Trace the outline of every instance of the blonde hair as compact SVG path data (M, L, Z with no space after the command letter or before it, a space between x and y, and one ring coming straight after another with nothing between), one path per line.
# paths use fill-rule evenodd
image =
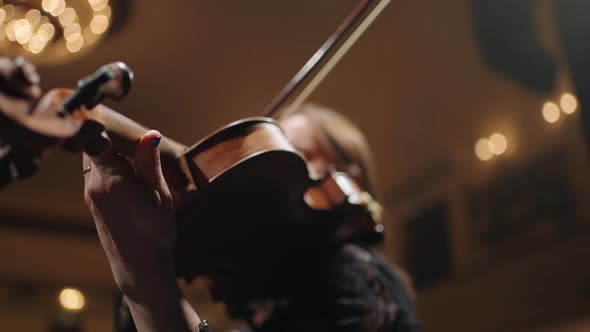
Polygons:
M327 149L330 154L336 157L337 162L335 166L337 170L347 173L355 179L363 189L376 196L375 189L375 174L373 156L368 143L365 137L357 126L344 116L327 108L313 104L304 104L292 116L301 115L307 119L310 126L323 148Z

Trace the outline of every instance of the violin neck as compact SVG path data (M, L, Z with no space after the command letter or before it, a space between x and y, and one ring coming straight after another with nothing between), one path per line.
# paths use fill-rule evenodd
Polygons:
M184 201L188 200L197 189L194 179L185 154L188 148L184 145L173 140L167 137L163 136L160 142L159 148L163 172L172 194L175 206L181 205ZM135 153L135 147L136 143L141 136L146 133L149 129L138 123L103 105L98 105L95 109L111 141L112 149L117 152L129 157L133 157Z
M100 118L111 141L113 150L126 156L133 157L135 153L135 146L140 137L146 133L149 129L142 125L103 105L98 105L96 109ZM162 159L177 159L185 154L187 147L167 137L162 137L160 144L160 153Z

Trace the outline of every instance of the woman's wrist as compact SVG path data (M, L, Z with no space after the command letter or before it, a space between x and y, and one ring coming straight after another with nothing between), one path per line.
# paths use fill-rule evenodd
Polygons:
M195 331L195 327L199 325L200 321L199 317L184 296L175 279L158 284L153 284L150 289L136 289L132 297L125 295L126 300L138 330L145 331Z
M152 297L160 297L165 294L175 294L181 291L180 290L176 278L173 273L167 270L156 270L149 272L135 273L133 277L115 278L116 279L122 279L122 281L117 281L117 284L122 293L127 297L139 301L150 301Z
M124 295L129 298L140 299L145 296L149 296L156 290L173 290L178 288L173 261L169 254L161 253L151 255L145 252L145 257L141 259L134 259L132 264L122 257L111 257L114 259L109 259L115 280L116 284Z

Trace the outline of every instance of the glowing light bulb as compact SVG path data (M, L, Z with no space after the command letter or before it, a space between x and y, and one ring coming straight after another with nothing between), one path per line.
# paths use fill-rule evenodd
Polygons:
M111 17L112 13L111 7L109 6L105 6L105 8L101 10L96 12L96 15L103 15L109 18Z
M42 3L42 7L44 10L45 11L50 13L54 11L58 6L59 0L43 0Z
M69 7L64 9L63 13L59 16L59 20L62 25L62 26L66 27L74 23L78 17L76 12L74 8Z
M15 35L14 28L16 23L17 22L13 20L7 23L5 31L6 31L6 37L11 41L16 41L16 37Z
M491 159L493 157L494 153L493 153L491 148L490 143L487 139L483 138L479 140L478 140L475 145L475 153L477 157L478 158L483 161L487 161Z
M40 38L46 42L47 42L52 39L55 33L55 27L50 23L43 23L38 29L37 34Z
M64 36L67 41L72 41L77 38L81 33L82 30L80 25L76 23L68 26L64 29Z
M92 20L90 26L92 31L96 34L101 34L105 32L108 27L109 23L109 18L103 15L96 15Z
M80 33L75 33L72 38L66 42L66 47L70 52L75 53L79 51L84 47L85 41L83 37Z
M8 21L12 19L16 11L15 7L12 5L8 4L3 6L3 9L5 13L5 21Z
M558 105L552 102L546 102L543 107L542 112L544 119L549 123L554 123L559 120L560 115L560 111Z
M578 102L575 96L569 93L566 93L561 96L560 101L560 105L563 112L567 114L571 114L575 112L576 111L578 106Z
M67 311L74 312L78 312L84 309L85 305L85 298L83 294L80 290L73 288L65 288L60 291L58 298L59 303L62 308Z
M44 48L45 47L47 42L38 34L34 34L29 43L29 49L33 54L37 54L41 52Z
M499 133L493 133L495 134L491 135L488 141L490 148L491 152L496 155L500 155L504 153L506 151L507 147L507 141L504 135L503 135Z
M111 19L114 14L109 0L87 0L83 1L63 0L37 0L35 6L26 1L0 1L0 53L14 54L21 53L30 55L46 52L48 57L32 57L41 62L50 62L57 58L68 58L70 54L84 51L93 47L102 40L112 24Z
M61 15L65 10L66 9L66 5L65 0L57 0L57 4L55 8L51 11L50 12L52 15L57 17Z
M21 44L26 44L31 39L33 31L31 26L28 20L24 19L17 20L14 26L14 34L17 42Z
M99 0L95 1L89 2L92 8L95 12L101 11L102 10L108 6L108 0Z
M41 17L41 15L40 11L36 9L31 9L33 10L29 10L25 15L25 19L34 27L38 25L40 21Z

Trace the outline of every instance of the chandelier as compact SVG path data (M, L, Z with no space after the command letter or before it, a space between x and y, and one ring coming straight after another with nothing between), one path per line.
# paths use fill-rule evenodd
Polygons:
M24 55L33 61L39 63L51 63L62 62L73 57L82 55L97 46L105 37L113 26L114 9L119 9L125 1L105 0L20 0L6 1L0 0L0 54L15 56ZM113 2L117 2L117 6L113 6Z

